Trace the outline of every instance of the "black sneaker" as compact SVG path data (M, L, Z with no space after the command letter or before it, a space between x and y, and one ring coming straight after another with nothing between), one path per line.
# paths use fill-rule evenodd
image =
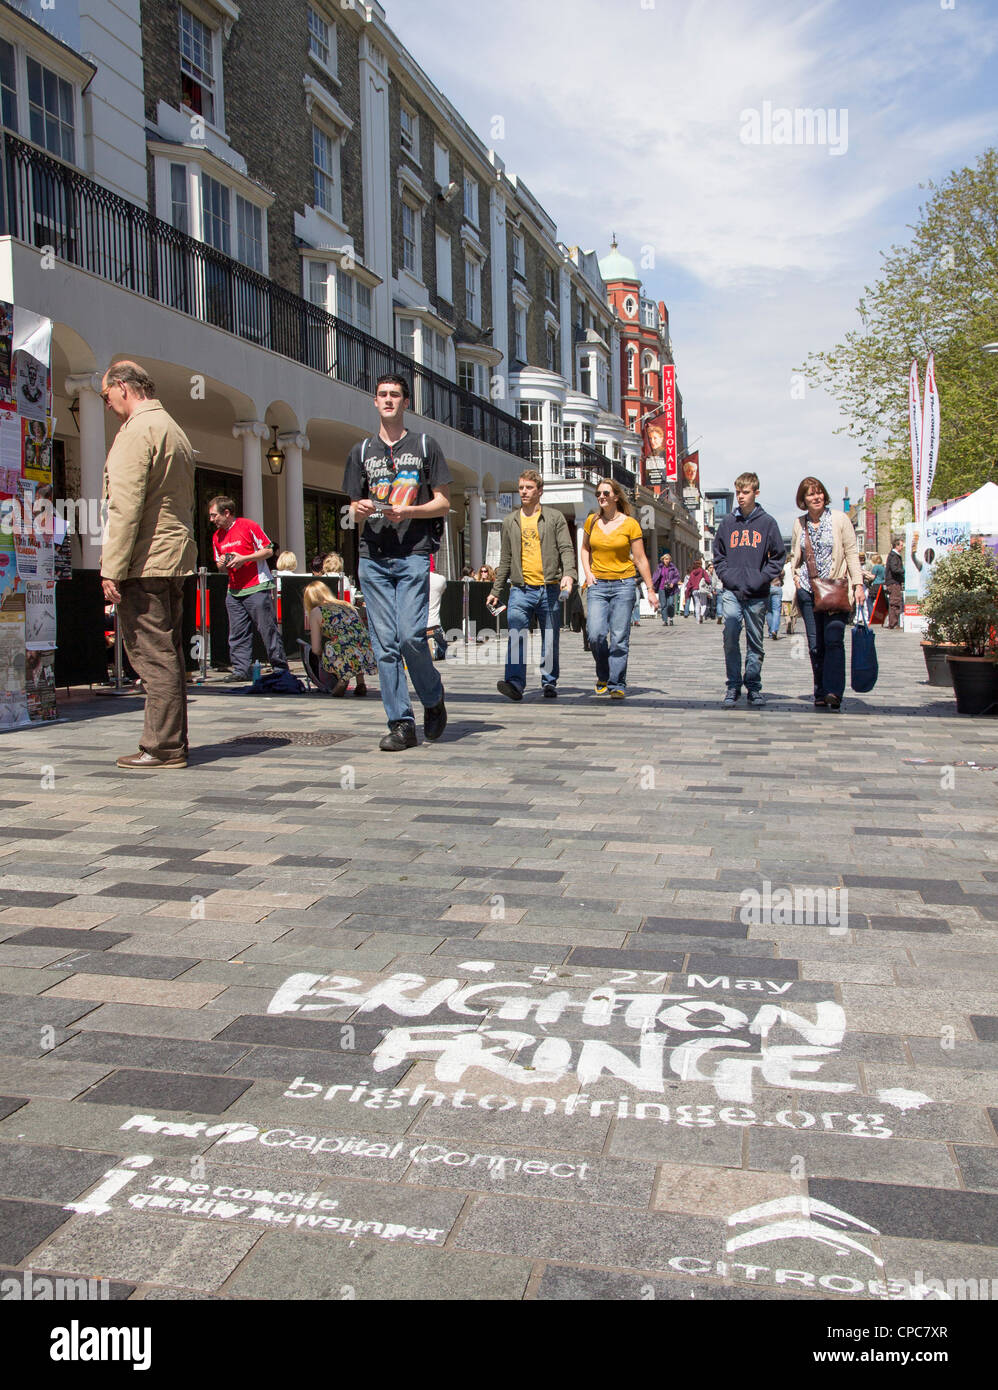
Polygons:
M425 708L424 713L424 735L427 740L434 741L440 738L447 724L447 713L443 697L437 705Z
M545 698L552 699L557 698L557 689L552 685L547 685L543 687L543 695Z
M761 708L766 706L767 700L761 691L750 690L747 694L747 702L751 707Z
M245 684L252 681L252 677L250 673L240 674L233 671L223 677L221 683L230 684Z
M722 702L722 707L729 708L733 708L739 699L740 693L739 689L729 687Z
M507 698L514 701L521 701L523 697L523 693L521 689L510 682L501 679L497 684L497 690Z
M417 745L415 726L413 722L406 720L390 723L388 734L381 739L378 747L383 751L402 751Z

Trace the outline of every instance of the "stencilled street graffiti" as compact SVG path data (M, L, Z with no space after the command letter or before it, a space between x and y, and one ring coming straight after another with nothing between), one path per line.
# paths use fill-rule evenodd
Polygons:
M528 1114L598 1117L602 1115L619 1120L653 1120L660 1124L692 1128L775 1126L796 1130L807 1129L872 1138L890 1138L894 1131L886 1125L886 1114L842 1111L815 1112L783 1108L772 1114L758 1107L636 1101L625 1094L613 1099L594 1099L585 1091L558 1098L534 1094L519 1098L501 1094L481 1094L461 1088L447 1094L421 1083L413 1087L377 1087L344 1083L329 1086L298 1076L282 1094L285 1099L343 1101L373 1109L395 1109L405 1105L414 1107L429 1103L433 1108L471 1109Z
M727 1240L726 1253L783 1240L811 1239L826 1246L839 1256L852 1252L869 1257L877 1267L883 1268L883 1260L850 1232L879 1236L877 1228L827 1203L802 1195L791 1195L750 1207L728 1216L728 1227L743 1225L750 1227Z
M471 1068L491 1072L504 1082L529 1087L552 1085L573 1074L583 1088L608 1075L646 1093L665 1093L668 1078L711 1083L720 1101L751 1104L754 1078L785 1089L840 1093L856 1090L852 1083L816 1079L823 1060L835 1054L846 1032L843 1007L833 1000L789 1006L768 999L742 1008L703 994L730 985L730 977L690 974L681 990L630 989L608 981L576 998L566 988L544 989L530 981L488 981L462 985L458 978L433 980L414 973L396 973L367 986L350 975L294 974L273 994L268 1014L300 1013L310 1015L336 1008L353 1007L358 1020L379 1009L405 1019L438 1018L439 1022L390 1028L372 1052L372 1069L381 1072L416 1059L432 1059L437 1080L458 1084ZM757 995L784 995L792 981L735 980L735 987ZM593 1037L567 1038L547 1032L567 1017L594 1033ZM605 1040L605 1030L619 1025L633 1032L632 1053ZM772 1041L775 1032L796 1034L800 1042ZM503 1026L527 1022L534 1031ZM461 1022L442 1022L455 1015Z
M339 1214L340 1200L326 1197L322 1191L262 1189L253 1185L217 1184L185 1178L173 1173L141 1173L157 1161L150 1155L134 1155L123 1159L118 1167L109 1170L91 1196L65 1206L68 1211L99 1216L113 1210L111 1199L119 1197L141 1175L140 1189L123 1194L120 1205L131 1209L226 1221L240 1219L278 1228L331 1232L352 1237L371 1236L390 1241L406 1241L418 1244L442 1244L447 1229L414 1226L392 1221L362 1220Z

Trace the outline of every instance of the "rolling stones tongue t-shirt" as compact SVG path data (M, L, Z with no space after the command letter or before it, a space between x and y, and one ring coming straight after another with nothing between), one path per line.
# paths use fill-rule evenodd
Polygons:
M378 435L354 446L349 455L344 476L344 489L352 502L368 498L384 506L420 505L432 500L434 488L449 484L451 476L439 445L432 437L407 431L395 445L389 446ZM366 520L359 541L359 557L380 558L432 553L434 520L417 518L397 524L373 515Z

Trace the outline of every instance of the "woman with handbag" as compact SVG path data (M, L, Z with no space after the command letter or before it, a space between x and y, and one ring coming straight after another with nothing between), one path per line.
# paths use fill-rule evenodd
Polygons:
M653 609L658 610L659 596L654 592L640 524L631 514L626 495L616 480L604 478L597 483L595 491L600 510L590 515L584 524L581 555L585 586L589 596L587 620L588 638L596 667L595 694L609 694L612 700L625 700L631 614L633 609L638 575L644 580Z
M853 601L859 604L866 602L854 528L846 513L831 510L829 492L818 478L806 477L797 489L796 504L807 514L794 520L790 559L797 589L797 606L805 626L813 672L815 708L840 709L845 687L846 672L844 639Z

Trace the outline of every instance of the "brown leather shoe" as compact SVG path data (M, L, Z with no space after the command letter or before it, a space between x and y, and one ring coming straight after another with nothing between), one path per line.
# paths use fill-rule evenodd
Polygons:
M182 769L188 766L187 756L183 755L168 759L158 759L146 752L140 751L134 754L117 758L117 766L122 769L135 770L157 770Z

